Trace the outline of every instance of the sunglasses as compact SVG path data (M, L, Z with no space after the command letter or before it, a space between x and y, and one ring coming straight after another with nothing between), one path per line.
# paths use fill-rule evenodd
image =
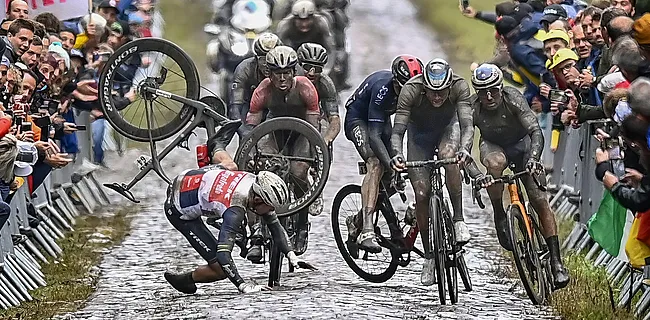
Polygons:
M501 89L500 87L496 87L498 88L493 88L487 89L477 90L477 95L481 97L486 97L488 96L488 92L491 96L494 96L500 93Z
M322 73L323 69L323 66L308 63L304 63L301 65L305 72L309 73L313 69L316 74Z

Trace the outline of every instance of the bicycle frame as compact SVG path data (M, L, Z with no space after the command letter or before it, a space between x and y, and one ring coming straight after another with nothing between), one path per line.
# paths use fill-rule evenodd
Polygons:
M165 157L177 146L183 147L189 150L187 146L187 141L193 132L201 123L205 123L206 130L209 137L214 135L217 131L215 129L217 125L222 126L230 120L226 117L218 113L205 103L174 94L166 91L146 86L139 87L142 93L158 96L161 96L190 106L194 108L196 112L192 121L179 135L159 153L157 153L156 142L150 139L150 147L152 158L142 167L140 171L127 185L114 183L112 184L105 184L105 186L119 193L134 203L139 203L129 190L134 186L152 170L162 179L168 184L172 183L170 178L163 172L160 161ZM147 118L147 123L150 129L153 119L153 99L145 99L145 107Z
M519 178L514 181L510 181L508 184L508 189L511 201L511 205L515 205L518 206L524 218L524 222L528 235L532 239L534 236L529 215L520 199L520 193Z

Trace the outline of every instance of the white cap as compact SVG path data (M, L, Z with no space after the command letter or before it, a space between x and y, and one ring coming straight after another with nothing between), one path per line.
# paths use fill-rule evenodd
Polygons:
M38 151L36 147L31 143L21 141L17 141L17 145L18 151L14 165L14 176L24 177L29 176L33 171L32 166L37 162L38 158Z

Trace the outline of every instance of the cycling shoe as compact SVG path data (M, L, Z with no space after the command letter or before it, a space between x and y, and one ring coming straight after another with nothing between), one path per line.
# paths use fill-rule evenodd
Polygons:
M513 245L508 230L509 229L507 220L505 214L501 215L494 214L494 216L497 235L500 244L506 251L513 251Z
M471 237L469 230L465 222L463 221L458 221L454 223L454 227L455 231L456 241L459 245L463 245L469 242L469 241Z
M308 228L304 228L306 229L301 229L297 230L295 242L295 246L294 251L296 255L300 255L304 253L307 249L308 243Z
M246 254L246 259L254 263L260 263L262 259L262 250L260 245L253 245L248 251L247 256Z
M165 272L164 276L168 283L177 290L183 293L189 294L193 294L198 290L192 278L192 273L190 272L182 274L173 274L169 272Z
M358 244L360 249L366 251L370 253L380 253L382 249L376 241L374 232L368 232L361 234L361 235L358 240Z

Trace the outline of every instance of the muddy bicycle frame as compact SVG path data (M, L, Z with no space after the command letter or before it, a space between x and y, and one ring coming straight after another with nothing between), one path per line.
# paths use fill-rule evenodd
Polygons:
M149 141L152 158L147 161L140 169L139 173L127 184L104 184L104 186L113 190L135 203L140 203L129 190L134 186L152 170L162 179L168 184L172 183L170 178L164 172L159 162L172 151L176 147L181 147L189 150L187 144L190 136L196 128L205 122L205 128L209 138L223 129L232 129L241 125L241 121L235 120L231 120L217 112L207 104L201 101L197 101L146 85L147 81L143 81L143 85L138 88L140 93L144 98L148 129L153 122L153 100L158 96L164 97L184 104L184 108L193 107L196 112L191 123L169 144L158 154L156 147L156 143L151 136L151 129L149 132L150 137ZM215 130L217 125L221 126L219 130Z

